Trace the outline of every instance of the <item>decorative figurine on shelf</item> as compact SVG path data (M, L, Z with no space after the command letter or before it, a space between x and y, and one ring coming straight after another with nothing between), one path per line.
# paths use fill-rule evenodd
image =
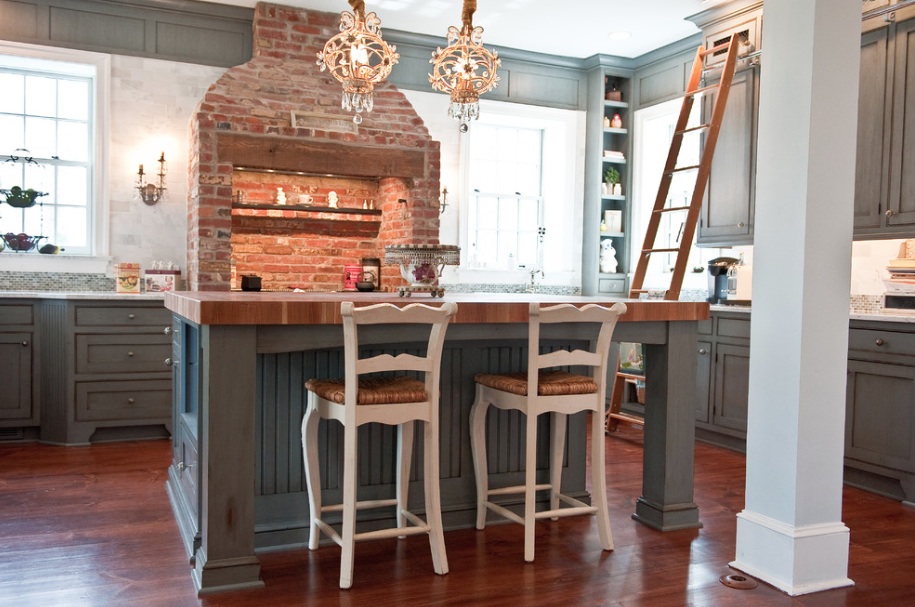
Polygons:
M281 205L286 205L286 195L284 192L282 187L278 187L276 197L276 204Z
M603 124L604 128L608 128L611 127L611 121L609 117L605 116L604 116L603 120Z
M620 114L615 114L610 122L610 126L613 128L622 128L622 123Z
M618 265L618 262L615 255L616 252L611 239L608 238L601 241L600 270L601 273L616 273Z
M331 208L338 208L338 197L335 191L330 191L328 194L328 206Z

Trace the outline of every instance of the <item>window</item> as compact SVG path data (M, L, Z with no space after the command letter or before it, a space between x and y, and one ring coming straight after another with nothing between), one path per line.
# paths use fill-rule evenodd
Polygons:
M99 77L98 64L54 60L58 56L71 51L28 51L24 45L10 48L4 43L0 48L0 138L0 189L9 190L15 187L40 192L34 207L20 208L4 205L0 211L0 233L14 232L46 237L46 242L63 247L67 255L89 255L101 253L98 239L102 210L100 187L97 112ZM1 54L13 49L16 54Z
M475 125L470 141L470 157L469 174L471 190L468 223L470 231L471 264L477 267L501 268L510 269L520 266L541 268L540 241L542 218L541 174L543 130L482 124Z

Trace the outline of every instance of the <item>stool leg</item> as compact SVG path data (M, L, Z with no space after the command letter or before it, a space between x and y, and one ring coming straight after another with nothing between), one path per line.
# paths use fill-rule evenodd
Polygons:
M353 424L344 426L343 500L341 546L340 588L350 588L352 584L354 559L354 543L357 493L357 469L358 426Z
M562 468L567 422L567 415L562 413L554 413L551 414L551 444L550 481L551 485L550 502L550 509L555 510L559 508L560 504L559 495L561 491ZM552 520L558 520L558 517L552 517Z
M430 528L429 537L434 569L436 573L442 575L447 574L449 570L445 548L441 515L439 476L439 458L438 429L437 424L430 422L424 422L424 441L423 445L424 453L424 481L426 512L426 521Z
M534 561L535 521L536 470L537 416L529 407L527 414L526 432L525 479L524 520L524 560L529 563Z
M600 423L602 410L599 408L591 413L591 428L592 432L591 443L592 499L592 503L597 509L596 514L602 550L613 550L613 543L608 510L605 465L606 440L603 430L603 424Z
M397 504L396 523L398 528L406 528L406 519L402 512L408 509L408 492L414 442L414 421L409 421L398 425L397 429L398 439L396 493Z
M486 447L486 420L489 403L484 400L481 386L477 385L475 401L472 406L470 413L471 447L475 475L477 498L477 508L476 527L479 531L485 528L487 510L484 501L488 499L488 467Z
M302 435L303 455L309 504L309 550L315 550L319 547L320 529L316 522L321 516L321 507L322 503L318 448L318 438L317 434L320 418L314 400L316 396L312 393L308 393L307 409L302 421Z

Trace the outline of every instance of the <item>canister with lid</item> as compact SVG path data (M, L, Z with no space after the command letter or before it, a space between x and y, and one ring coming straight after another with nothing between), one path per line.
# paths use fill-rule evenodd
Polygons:
M381 266L380 258L362 257L362 270L365 280L371 280L374 284L374 290L380 290ZM372 278L368 278L370 274Z

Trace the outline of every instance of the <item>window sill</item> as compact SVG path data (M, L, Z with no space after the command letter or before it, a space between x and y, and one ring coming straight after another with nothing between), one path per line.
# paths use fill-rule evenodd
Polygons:
M45 255L33 252L21 253L3 251L0 255L0 269L11 271L58 272L63 273L107 274L111 261L110 257L81 256L60 254L56 255Z

